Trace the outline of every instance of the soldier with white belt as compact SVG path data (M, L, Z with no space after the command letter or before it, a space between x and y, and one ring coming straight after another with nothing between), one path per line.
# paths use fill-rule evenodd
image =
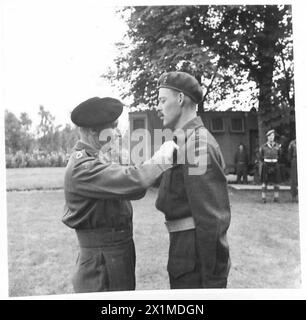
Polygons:
M201 118L196 115L196 106L202 99L202 89L195 77L183 72L170 72L161 76L159 80L159 104L158 108L165 127L172 129L179 148L177 155L177 163L169 170L162 175L156 206L165 215L166 225L169 232L170 243L168 263L167 267L171 289L206 288L226 288L230 265L229 246L227 240L227 231L229 227L231 214L226 178L224 172L224 162L219 145L213 137L204 126Z
M266 204L266 197L267 185L270 183L274 184L274 202L279 202L279 189L280 175L279 162L281 147L282 146L274 141L275 135L275 130L269 130L266 134L267 142L261 146L260 151L260 157L262 164L261 180L262 182L262 202Z

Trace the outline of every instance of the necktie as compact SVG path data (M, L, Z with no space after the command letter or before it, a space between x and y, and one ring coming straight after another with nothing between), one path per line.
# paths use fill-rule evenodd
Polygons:
M177 150L175 149L173 153L173 164L177 164ZM177 136L175 136L174 135L173 140L177 145Z

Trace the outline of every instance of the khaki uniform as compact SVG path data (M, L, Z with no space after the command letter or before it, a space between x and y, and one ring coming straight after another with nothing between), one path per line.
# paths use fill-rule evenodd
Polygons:
M266 198L267 186L270 182L274 184L274 202L278 202L279 196L280 171L279 162L281 149L281 145L273 141L270 145L268 142L261 146L259 151L262 167L261 171L262 191L262 199L263 203L266 203Z
M245 147L243 147L243 150L238 149L235 154L235 161L236 167L237 181L235 182L240 183L241 181L241 177L243 177L243 183L247 183L247 174L248 160L248 156Z
M262 163L262 171L261 176L262 182L266 184L270 182L275 184L279 184L280 180L279 159L280 157L281 145L275 142L274 141L271 145L267 142L268 143L263 144L260 149L260 156Z
M290 174L291 186L291 193L293 200L298 194L298 185L297 166L297 157L296 140L294 140L290 142L288 149L288 156L291 166Z
M201 167L201 174L191 175L189 169L197 166L191 163L183 164L178 164L163 174L156 203L156 208L163 212L169 229L170 243L168 264L167 268L172 289L201 288L225 288L230 267L229 247L226 234L230 223L230 206L226 178L224 174L224 161L219 146L213 137L204 127L201 118L197 117L184 125L186 148L180 146L179 152L185 152L185 156L195 150L196 156L200 154L200 148L205 147L206 159ZM175 225L190 225L176 230ZM194 226L189 223L194 220ZM177 158L181 158L178 152Z
M139 199L145 195L145 191L170 165L143 165L137 167L103 163L99 160L97 152L88 145L80 141L76 145L67 165L64 183L66 205L62 222L71 228L75 229L80 247L80 252L77 260L76 271L73 277L73 284L75 292L93 292L115 290L135 290L135 251L133 237L132 217L133 213L131 204L129 200Z

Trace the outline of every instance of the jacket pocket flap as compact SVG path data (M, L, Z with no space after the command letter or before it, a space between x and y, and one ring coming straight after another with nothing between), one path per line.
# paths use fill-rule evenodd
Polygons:
M168 263L167 271L176 279L190 272L194 271L195 267L195 261L192 259L171 259Z

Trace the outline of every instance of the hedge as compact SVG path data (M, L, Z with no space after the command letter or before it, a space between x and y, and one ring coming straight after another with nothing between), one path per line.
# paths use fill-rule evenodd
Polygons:
M57 152L45 153L43 152L25 153L23 151L19 151L14 154L6 154L6 168L14 168L37 167L65 167L69 159L69 155L62 152Z

